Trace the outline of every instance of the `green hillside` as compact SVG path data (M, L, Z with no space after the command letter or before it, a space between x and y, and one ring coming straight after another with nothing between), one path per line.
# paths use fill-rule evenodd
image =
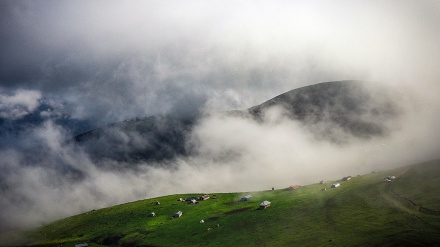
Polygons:
M291 190L280 189L259 192L210 194L210 199L194 204L178 201L181 198L198 197L202 194L173 195L143 200L93 211L61 220L37 229L28 234L32 240L31 245L56 245L62 243L66 246L72 246L76 243L87 243L91 246L231 246L398 246L438 245L440 241L440 196L438 192L440 187L440 161L432 161L426 163L409 166L389 171L383 171L355 177L347 181L331 181L304 186ZM271 206L266 209L259 209L259 204L265 200L271 201ZM390 182L383 181L385 177L393 174L397 178ZM239 201L246 194L253 195L249 201ZM179 210L184 214L179 218L171 218ZM339 182L341 186L334 188L329 188L333 182ZM149 217L150 212L156 212L156 217Z

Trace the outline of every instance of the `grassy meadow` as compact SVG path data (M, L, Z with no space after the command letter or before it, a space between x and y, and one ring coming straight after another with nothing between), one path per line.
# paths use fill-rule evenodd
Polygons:
M282 189L256 192L210 194L210 199L194 204L179 201L180 198L198 197L202 194L178 194L143 200L92 211L60 220L34 230L28 233L29 244L35 246L55 246L61 243L65 246L73 246L77 243L87 243L92 246L255 246L397 246L438 245L440 241L440 214L435 213L440 210L440 161L433 161L388 171L382 171L355 177L347 181L340 181L341 187L329 188L333 181L302 186L293 190ZM260 211L259 204L264 200L271 201L271 206ZM397 175L393 182L385 182L383 178L389 175ZM249 201L240 201L240 198L248 194L253 195ZM172 217L176 211L182 211L183 215L179 218ZM152 212L156 212L155 218L148 215Z

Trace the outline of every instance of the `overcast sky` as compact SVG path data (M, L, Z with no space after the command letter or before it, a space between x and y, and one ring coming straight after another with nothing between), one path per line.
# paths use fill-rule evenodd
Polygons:
M344 148L327 143L316 143L299 124L283 119L274 124L261 125L241 119L206 119L195 129L193 138L200 141L200 156L174 161L179 173L143 165L135 172L129 170L118 173L99 170L86 154L65 143L70 136L63 128L49 121L26 131L20 136L0 140L1 185L9 195L0 198L0 232L25 226L33 226L76 213L150 196L199 191L224 191L257 190L292 183L308 183L342 175L368 172L372 168L385 168L438 157L440 141L438 130L440 80L440 1L370 0L320 1L77 1L1 0L0 8L0 118L16 120L34 112L43 101L53 106L53 111L40 113L45 116L67 113L73 118L92 121L96 127L128 118L168 113L190 113L197 110L218 111L249 108L294 88L326 81L357 79L385 85L391 89L386 95L398 95L405 113L395 126L396 132L390 138L363 142L356 141ZM240 155L219 167L215 160L226 150L241 150ZM250 178L245 183L240 177L244 172ZM41 157L34 157L30 151L40 152ZM198 183L193 183L193 176L200 178ZM205 176L216 173L216 179Z
M74 105L73 115L78 118L90 118L108 123L130 117L185 110L190 111L198 107L211 110L241 109L250 107L288 90L309 84L340 79L360 79L427 87L439 77L439 45L440 2L434 1L270 1L152 1L0 1L0 91L11 96L16 89L33 90L42 97L56 97Z

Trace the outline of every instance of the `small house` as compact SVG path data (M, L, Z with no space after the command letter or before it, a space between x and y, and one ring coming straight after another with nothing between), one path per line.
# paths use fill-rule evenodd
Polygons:
M196 197L189 197L184 200L187 202L191 202L193 200L199 199Z
M266 200L264 201L260 204L260 209L264 209L268 208L271 204L271 202Z
M152 217L156 216L155 212L151 212L149 215L149 217Z
M179 211L175 213L174 216L176 218L177 218L181 217L183 213L181 212L183 211Z
M393 180L397 177L393 176L387 176L387 179L392 180Z
M253 197L251 195L247 195L243 197L242 196L241 201L248 201Z
M199 202L195 199L191 199L189 203L192 204L198 204Z
M345 176L347 177L343 177L342 181L347 181L351 179L353 177L351 176Z
M287 190L294 190L299 188L301 186L299 185L293 184L295 185L290 185L290 186L285 189Z
M161 202L157 201L156 200L155 205L160 205L160 203Z
M334 183L336 184L332 184L331 187L332 188L336 188L340 186L340 183Z
M201 200L206 200L210 198L211 197L207 194L205 194L201 196L200 199Z

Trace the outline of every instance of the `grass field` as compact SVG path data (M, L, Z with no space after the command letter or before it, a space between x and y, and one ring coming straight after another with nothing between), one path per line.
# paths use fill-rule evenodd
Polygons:
M28 233L31 245L55 246L61 243L65 246L86 242L91 246L256 246L395 246L440 245L440 215L427 214L404 200L409 200L430 210L440 210L440 161L433 161L388 171L378 172L355 177L348 181L340 181L341 186L337 188L330 188L332 181L322 184L314 184L300 187L294 190L281 190L241 193L228 193L210 194L211 198L194 205L178 201L179 198L187 198L201 194L172 195L134 202L89 212L52 223ZM264 199L272 202L269 208L260 211L259 205ZM389 175L399 175L394 181L387 183L382 179ZM248 194L252 195L251 200L243 202L239 201L241 197ZM173 214L180 210L184 214L179 218L172 218ZM150 212L156 212L156 217L149 217Z

